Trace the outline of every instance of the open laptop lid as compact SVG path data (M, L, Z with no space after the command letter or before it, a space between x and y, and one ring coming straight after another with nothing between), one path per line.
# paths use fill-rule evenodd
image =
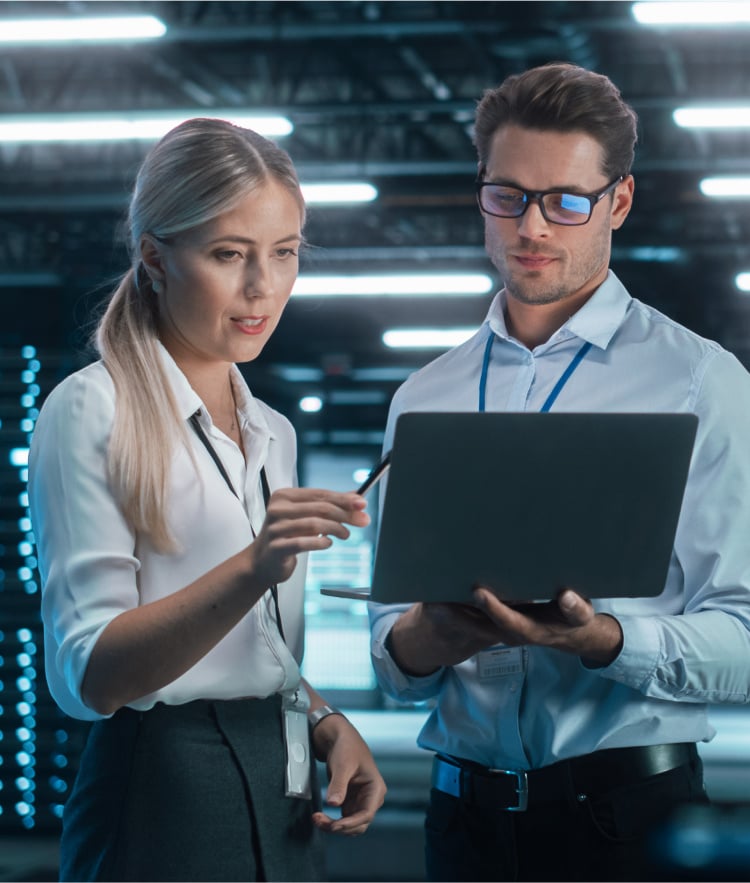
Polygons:
M664 588L698 422L692 414L410 412L401 415L397 421L375 561L371 600L386 603L422 601L471 601L472 586L486 584L505 600L548 600L566 585L589 597L657 596Z

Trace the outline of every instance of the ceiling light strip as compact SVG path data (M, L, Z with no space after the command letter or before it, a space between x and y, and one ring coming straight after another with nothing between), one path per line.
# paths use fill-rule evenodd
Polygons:
M714 26L744 24L750 24L750 4L745 0L735 0L735 2L722 2L722 0L709 0L709 2L698 2L698 0L688 0L684 2L668 1L670 2L637 2L632 4L632 15L641 24L657 26Z
M682 128L740 129L750 127L750 105L710 105L708 106L680 107L673 111L673 121Z
M195 108L160 112L145 111L120 114L59 114L37 115L3 115L0 119L0 142L11 143L50 142L98 142L128 140L157 140L172 128L189 118L200 117L220 118L253 130L268 137L283 137L294 130L291 121L282 116L244 113L236 109Z
M163 22L151 15L141 16L119 16L76 18L38 18L13 20L9 19L0 20L0 44L20 44L67 43L124 41L160 38L168 31Z
M476 332L478 328L419 328L391 329L384 332L382 336L383 343L390 348L403 349L447 349L465 342Z
M320 205L333 204L367 203L377 199L378 191L372 184L365 182L322 182L320 183L302 183L301 186L304 198L308 202Z
M394 296L403 297L440 295L471 296L487 294L493 287L493 279L485 274L463 274L437 273L431 274L334 275L301 275L296 282L292 294L297 297L362 296Z
M708 177L701 180L699 184L699 188L702 194L710 197L721 198L746 198L750 197L750 177L744 176L742 177Z

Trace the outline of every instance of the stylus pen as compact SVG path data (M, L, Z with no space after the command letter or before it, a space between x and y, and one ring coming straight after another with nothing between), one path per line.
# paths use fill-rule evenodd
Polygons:
M357 488L356 493L361 495L365 495L385 474L390 466L390 450L383 457L380 461L371 471L363 483Z

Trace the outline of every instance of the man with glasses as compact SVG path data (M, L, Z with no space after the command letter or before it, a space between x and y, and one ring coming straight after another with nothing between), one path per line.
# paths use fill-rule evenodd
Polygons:
M648 836L677 806L707 801L696 743L713 737L706 709L710 703L746 703L750 690L750 377L734 356L632 297L609 268L612 233L624 223L632 205L636 116L609 78L568 64L550 64L515 75L485 94L477 107L475 133L479 162L477 201L484 220L486 251L505 282L477 335L408 378L393 398L384 445L389 450L398 414L411 410L541 411L555 390L554 411L687 412L699 415L697 439L665 590L659 597L588 600L567 587L551 603L507 605L485 588L475 590L475 604L370 605L373 661L382 687L398 700L433 702L433 708L418 739L420 746L435 753L426 830L427 875L434 880L654 880L660 873ZM534 507L555 507L555 499L530 500L532 532ZM446 518L462 517L446 502Z

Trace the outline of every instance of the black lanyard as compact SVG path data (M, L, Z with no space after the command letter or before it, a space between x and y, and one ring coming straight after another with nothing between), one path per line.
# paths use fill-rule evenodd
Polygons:
M238 499L240 499L220 458L200 424L199 417L199 410L190 416L189 420L199 438L207 450L232 493ZM276 619L281 639L285 640L278 598L278 590L276 585L271 585L270 589L274 603ZM266 510L270 497L270 490L266 475L265 468L261 467L260 477L264 503Z

